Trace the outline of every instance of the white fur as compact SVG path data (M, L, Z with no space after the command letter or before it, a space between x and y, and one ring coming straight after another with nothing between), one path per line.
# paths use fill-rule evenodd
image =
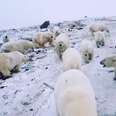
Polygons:
M105 38L105 33L100 31L98 31L94 33L94 37L96 41L102 41L103 40L104 42Z
M57 53L60 58L62 58L62 55L65 50L69 47L69 38L67 34L63 33L59 35L59 37L58 35L54 41L54 45ZM62 44L63 47L59 46ZM61 44L60 45L60 43L61 43Z
M96 42L97 45L97 42L104 42L104 46L105 44L106 37L104 32L98 31L94 33L94 38Z
M10 71L17 66L18 69L19 67L22 63L26 62L27 58L26 60L26 56L21 53L17 51L13 51L15 52L5 53L0 53L0 72L5 76L10 76L11 74L11 72Z
M93 23L95 24L91 24L89 27L89 29L93 36L94 36L94 32L100 31L104 31L108 32L109 31L106 25L105 24L97 23Z
M48 31L49 32L41 32L36 35L32 38L33 44L34 42L35 47L45 47L45 44L48 43L49 43L51 46L54 39L54 34L53 33Z
M79 70L70 70L65 72L58 77L58 81L56 83L55 90L55 94L56 106L57 114L60 116L97 116L96 104L95 95L92 87L87 77Z
M27 50L33 48L34 46L32 42L27 40L18 40L14 41L10 41L6 43L1 46L1 52L7 52L18 51L22 53L23 53Z
M94 49L93 42L89 40L83 40L80 45L80 49L81 55L84 61L87 62L89 61L89 56L86 56L87 53L92 55L91 56L95 55L94 54ZM93 57L92 56L92 58L93 58ZM91 60L92 60L92 59L91 58Z
M74 48L70 48L66 49L66 50L63 54L62 59L64 70L75 69L80 69L81 67L81 56L79 52Z
M56 45L60 42L63 42L67 47L68 49L69 45L69 38L67 34L63 33L60 34L60 35L56 37L54 41L54 45Z

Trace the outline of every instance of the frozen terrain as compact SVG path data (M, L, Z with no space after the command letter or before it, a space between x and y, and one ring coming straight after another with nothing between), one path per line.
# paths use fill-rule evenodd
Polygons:
M54 95L54 86L56 82L58 75L62 73L63 72L62 63L59 59L53 47L48 47L44 49L39 49L32 53L29 53L29 55L33 55L33 61L28 62L28 63L21 66L20 71L21 72L13 74L13 77L6 80L0 80L0 116L56 116L55 108ZM111 34L109 39L107 39L107 43L105 47L99 48L95 48L95 55L93 61L90 63L85 65L83 64L82 68L83 72L87 75L90 80L93 87L96 95L98 112L99 116L116 116L116 81L113 80L114 74L113 69L107 68L103 68L100 64L99 62L104 58L111 55L116 54L116 19L114 16L113 18L101 19L100 20L88 19L81 20L81 23L84 24L83 29L76 29L76 28L71 31L67 31L66 29L70 27L68 26L74 22L62 22L60 28L63 30L67 32L70 37L70 46L79 49L79 45L82 40L91 38L91 36L87 28L90 23L97 21L105 23L108 27L110 31ZM5 30L1 31L0 32L0 43L2 43L2 40L5 35L7 35L12 39L31 39L33 35L37 33L39 31L39 26L34 26L29 28ZM81 24L80 27L82 26Z

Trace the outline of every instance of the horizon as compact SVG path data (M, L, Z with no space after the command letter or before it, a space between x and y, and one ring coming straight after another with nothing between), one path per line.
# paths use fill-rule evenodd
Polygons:
M35 25L39 25L44 22L44 21L49 20L54 23L56 22L69 21L83 19L84 17L85 16L93 18L94 17L108 17L115 16L115 15L114 11L116 10L115 5L116 2L113 0L106 0L108 1L102 0L85 0L87 1L81 0L68 0L68 3L67 0L44 0L40 1L36 0L13 0L7 1L9 0L5 0L0 2L0 18L1 16L0 23L0 30L4 30L14 28L19 28L31 26Z

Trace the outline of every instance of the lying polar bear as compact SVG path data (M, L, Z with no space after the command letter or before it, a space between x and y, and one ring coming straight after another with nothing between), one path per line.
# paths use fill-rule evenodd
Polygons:
M59 76L57 81L56 84L55 88L55 92L56 108L58 116L97 116L97 112L96 105L95 95L92 87L87 77L79 70L78 70L72 69L74 70L69 70L65 72Z
M83 40L80 45L80 51L82 58L83 59L85 63L89 63L93 58L94 54L94 49L93 42L89 40Z
M116 80L116 56L112 56L108 57L104 59L101 61L100 62L101 65L103 65L103 67L108 67L108 68L112 67L115 68L115 73L114 80Z
M26 56L21 53L17 51L12 51L14 52L6 53L0 53L0 73L1 73L3 77L4 78L2 79L7 78L11 76L11 71L15 69L15 71L18 71L19 70L19 66L23 63L25 63L28 59Z
M29 49L33 49L34 48L34 44L30 41L26 40L18 40L16 41L11 41L7 42L1 46L1 52L7 52L18 51L22 53L24 53Z
M65 50L62 56L63 67L66 72L66 70L75 69L80 69L81 67L81 56L79 52L77 52L79 51L74 48L69 48Z

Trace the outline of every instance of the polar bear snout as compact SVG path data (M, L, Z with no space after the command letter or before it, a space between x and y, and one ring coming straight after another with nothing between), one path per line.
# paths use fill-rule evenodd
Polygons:
M97 44L97 48L101 48L100 47L105 45L105 42L103 41L97 41L96 44Z
M106 67L105 62L105 60L101 60L103 61L100 61L100 64L104 67Z

